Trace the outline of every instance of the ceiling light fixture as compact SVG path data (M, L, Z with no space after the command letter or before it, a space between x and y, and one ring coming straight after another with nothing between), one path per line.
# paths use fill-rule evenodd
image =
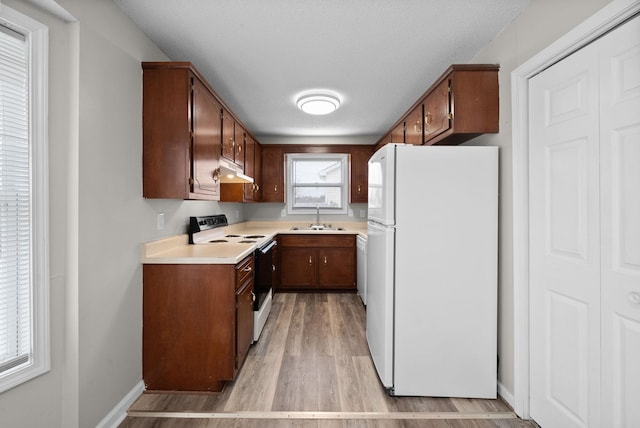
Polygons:
M340 105L340 99L335 95L328 92L314 92L312 93L307 93L300 96L297 100L297 105L304 113L315 115L325 115L334 112Z

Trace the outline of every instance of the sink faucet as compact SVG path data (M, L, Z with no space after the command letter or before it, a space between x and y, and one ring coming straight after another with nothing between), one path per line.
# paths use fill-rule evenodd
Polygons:
M320 209L319 205L317 205L316 218L316 225L320 225Z

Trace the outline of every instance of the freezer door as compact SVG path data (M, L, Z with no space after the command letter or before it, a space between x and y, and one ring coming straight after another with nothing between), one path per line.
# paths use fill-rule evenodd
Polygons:
M393 322L394 300L394 264L395 228L387 227L369 221L368 226L367 253L367 293L366 334L368 343L374 364L383 385L388 388L393 387Z
M384 225L391 226L395 225L395 144L387 144L373 154L368 163L368 220Z

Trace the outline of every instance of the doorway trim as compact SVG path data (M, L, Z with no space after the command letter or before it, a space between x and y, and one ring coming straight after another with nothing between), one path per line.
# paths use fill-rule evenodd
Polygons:
M521 418L530 420L530 393L529 370L530 365L529 304L529 171L529 142L528 138L529 122L529 79L595 40L640 12L640 0L614 0L566 34L533 57L512 71L511 76L512 98L512 129L513 147L512 152L513 174L513 196L514 300L514 411Z

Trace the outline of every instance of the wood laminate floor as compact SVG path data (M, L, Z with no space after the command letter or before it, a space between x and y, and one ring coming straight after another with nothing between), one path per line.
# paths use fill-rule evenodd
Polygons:
M380 383L368 351L365 335L365 310L357 295L324 293L279 293L274 296L273 308L259 341L253 345L236 381L228 383L223 392L216 394L182 394L144 393L130 408L120 428L170 428L191 427L212 428L225 427L248 428L294 427L309 428L405 428L422 427L445 428L469 427L484 428L531 428L534 424L518 419L508 406L500 400L420 397L390 397Z

